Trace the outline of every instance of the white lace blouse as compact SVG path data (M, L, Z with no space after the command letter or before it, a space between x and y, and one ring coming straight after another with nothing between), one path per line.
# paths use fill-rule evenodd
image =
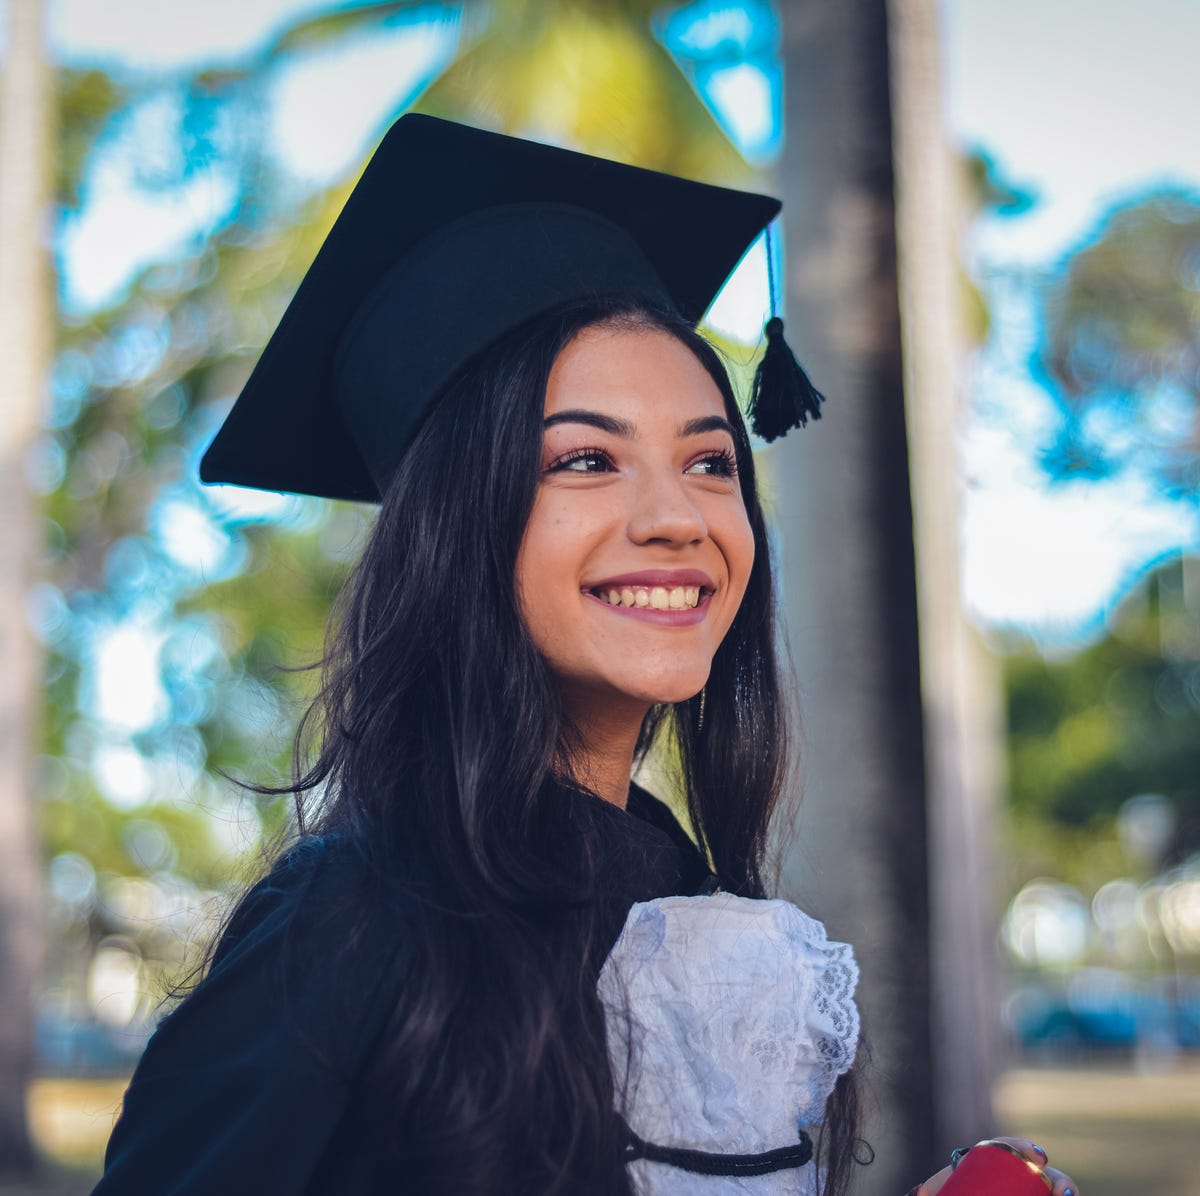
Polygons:
M751 900L719 893L710 896L662 898L634 905L599 977L599 993L605 1009L609 1052L622 1115L637 1137L654 1145L739 1155L758 1154L795 1145L803 1128L816 1140L828 1097L838 1076L852 1065L860 1031L853 995L859 973L850 946L828 941L822 925L785 900ZM760 1175L703 1175L644 1158L629 1162L629 1172L638 1196L816 1196L823 1186L814 1162Z

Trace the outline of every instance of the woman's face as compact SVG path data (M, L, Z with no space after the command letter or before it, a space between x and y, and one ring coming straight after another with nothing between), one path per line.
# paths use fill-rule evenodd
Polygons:
M559 355L548 380L540 483L515 566L518 597L529 632L562 686L569 710L577 717L625 708L643 713L651 704L689 699L704 686L714 654L733 621L746 588L754 555L753 536L737 479L733 438L720 389L688 348L663 330L593 326L580 333Z

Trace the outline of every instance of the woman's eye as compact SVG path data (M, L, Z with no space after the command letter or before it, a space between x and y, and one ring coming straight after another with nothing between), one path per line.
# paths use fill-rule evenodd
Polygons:
M592 449L579 449L566 454L552 462L547 472L567 472L590 473L607 472L613 468L611 460L603 451Z
M706 455L690 466L688 472L708 476L723 478L733 478L737 472L736 456L730 451L724 450L719 452Z

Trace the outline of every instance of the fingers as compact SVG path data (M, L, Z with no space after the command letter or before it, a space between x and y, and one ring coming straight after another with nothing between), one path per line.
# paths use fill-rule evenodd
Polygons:
M1045 1167L1046 1176L1051 1179L1054 1185L1053 1196L1079 1196L1078 1188L1067 1174L1053 1167Z

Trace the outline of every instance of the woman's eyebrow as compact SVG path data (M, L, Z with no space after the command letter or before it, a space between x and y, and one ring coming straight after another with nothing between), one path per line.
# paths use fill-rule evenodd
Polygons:
M580 409L572 409L553 414L544 420L544 427L548 428L561 423L578 423L587 425L621 438L632 439L636 437L636 427L632 422L597 412Z
M713 416L690 419L677 428L677 437L682 438L701 434L713 431L724 431L734 438L734 429L730 422L723 417Z
M577 423L587 425L625 439L636 438L636 427L631 421L584 409L572 409L553 414L544 420L544 427L548 428L563 423ZM708 416L687 420L677 428L677 438L684 438L714 431L722 431L734 438L734 428L727 419L717 416Z

